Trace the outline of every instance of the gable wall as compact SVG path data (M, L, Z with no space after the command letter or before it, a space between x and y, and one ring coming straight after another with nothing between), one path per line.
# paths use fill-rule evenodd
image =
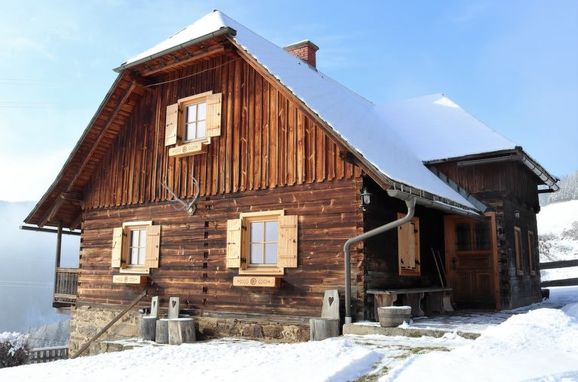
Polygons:
M290 185L354 178L354 166L340 159L337 144L302 110L280 93L276 85L268 83L237 55L227 54L155 78L154 82L168 82L161 85L149 87L150 91L143 96L110 152L101 163L85 193L85 209L132 205L171 199L159 182L164 181L182 198L192 197L193 193L190 178L192 174L200 182L200 196L265 189ZM168 157L168 149L164 145L165 107L181 98L210 90L223 93L222 122L222 134L208 145L206 153L178 159Z

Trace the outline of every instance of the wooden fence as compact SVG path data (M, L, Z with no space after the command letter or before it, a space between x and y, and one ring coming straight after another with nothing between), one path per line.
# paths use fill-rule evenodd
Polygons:
M570 267L578 267L578 260L567 260L563 261L557 261L544 263L540 263L540 270L555 269L565 268ZM567 278L569 279L550 280L541 282L541 287L550 287L569 286L573 286L578 285L578 278Z
M48 347L31 349L29 353L29 359L28 363L32 364L37 363L41 363L50 362L62 359L68 359L68 347L58 346L60 347Z

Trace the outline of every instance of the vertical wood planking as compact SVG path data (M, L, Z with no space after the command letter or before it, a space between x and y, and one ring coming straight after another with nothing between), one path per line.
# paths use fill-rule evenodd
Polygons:
M151 88L143 96L113 144L113 148L95 170L91 182L84 191L86 208L103 208L140 204L173 199L159 183L166 182L181 198L191 198L194 192L191 181L191 174L199 180L201 195L214 195L242 191L281 187L291 185L353 178L361 174L359 168L339 158L339 147L311 117L279 92L278 84L269 83L241 60L222 56L158 77L159 82L168 82ZM222 135L212 139L205 153L178 159L168 156L168 148L164 146L164 126L167 105L174 103L180 98L209 90L222 93Z

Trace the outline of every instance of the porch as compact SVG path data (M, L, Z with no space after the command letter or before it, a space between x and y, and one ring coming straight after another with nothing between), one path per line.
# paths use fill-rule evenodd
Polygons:
M55 271L55 281L53 298L53 302L52 304L54 308L63 308L75 305L77 297L78 278L79 270L78 268L67 268L57 267Z

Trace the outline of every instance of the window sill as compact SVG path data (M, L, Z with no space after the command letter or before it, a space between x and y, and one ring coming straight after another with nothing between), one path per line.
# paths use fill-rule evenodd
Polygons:
M121 268L119 269L119 273L124 274L146 275L150 274L150 269L142 267L131 267L129 268Z
M250 267L252 268L243 269L239 269L239 275L253 275L257 276L262 275L269 275L273 276L284 275L284 268L270 267Z

